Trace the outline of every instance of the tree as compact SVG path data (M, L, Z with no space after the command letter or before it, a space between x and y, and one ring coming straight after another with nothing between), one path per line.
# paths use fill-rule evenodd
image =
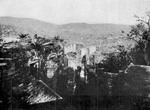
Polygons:
M8 105L13 103L17 103L17 104L21 102L21 97L23 96L19 97L22 92L18 92L17 89L18 88L20 84L26 85L33 81L31 80L34 79L40 79L44 82L51 86L54 84L50 82L47 82L47 78L49 80L46 75L47 71L46 70L46 64L47 60L51 60L56 63L58 64L60 61L63 55L59 52L63 51L62 45L63 41L62 39L58 38L49 39L36 36L35 35L35 40L33 43L32 39L29 39L30 36L29 36L25 34L20 34L21 38L20 36L21 40L20 41L16 43L14 42L9 43L5 43L2 45L1 46L1 53L6 55L1 56L4 58L7 57L12 59L12 61L8 63L8 69L5 69L5 73L6 77L4 78L3 79L2 89L4 94L3 95L4 98L7 106L5 107L9 107ZM39 63L37 71L39 72L33 71L34 74L31 73L31 67L30 67L26 64L29 64L29 58L32 62L34 64L34 61ZM55 53L56 54L56 58L53 58L49 59L49 55L53 54L51 53ZM34 58L36 59L33 58L36 53L37 55L38 59ZM15 96L14 97L14 93L11 91L13 91L18 94ZM38 75L33 75L36 73L38 73ZM58 61L58 55L60 59ZM33 65L34 71L35 69ZM24 94L23 98L25 96ZM13 97L13 101L12 99Z
M104 71L116 73L117 72L119 72L119 70L124 70L126 68L130 61L131 60L129 56L127 51L124 46L120 45L118 45L118 49L117 47L118 52L115 52L107 54L107 56L105 60L103 60L103 64L102 64L104 68Z
M145 65L150 65L150 12L147 12L145 17L140 17L136 15L135 16L135 17L139 23L135 26L132 26L131 29L130 33L128 34L127 35L128 38L136 42L138 44L135 46L135 50L134 48L132 52L134 55L134 57L136 57L135 54L137 55L141 55L142 52L142 56L144 61L140 61L143 62L145 62ZM138 60L138 56L137 58L134 60ZM136 54L139 52L141 54ZM140 58L142 57L140 56L139 56ZM138 64L140 63L139 61Z

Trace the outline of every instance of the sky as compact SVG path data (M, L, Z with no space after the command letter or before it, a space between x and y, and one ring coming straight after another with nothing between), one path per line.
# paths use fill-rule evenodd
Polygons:
M146 11L150 11L150 0L0 0L0 16L22 17L27 18L31 18L40 20L45 21L51 23L57 24L76 23L76 22L83 23L93 23L91 24L99 23L103 23L124 24L133 24L135 23L135 19L133 16L136 14L140 16L142 16Z

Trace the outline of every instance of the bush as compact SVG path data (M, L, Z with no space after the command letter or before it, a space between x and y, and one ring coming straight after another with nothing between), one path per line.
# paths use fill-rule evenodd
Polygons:
M104 70L104 71L109 72L115 73L120 71L118 70L124 70L127 66L129 63L130 59L128 58L128 54L126 50L124 49L120 49L120 52L118 53L109 53L107 56L106 60L104 60L102 66L103 64ZM123 47L125 46L121 47L121 48L125 48Z

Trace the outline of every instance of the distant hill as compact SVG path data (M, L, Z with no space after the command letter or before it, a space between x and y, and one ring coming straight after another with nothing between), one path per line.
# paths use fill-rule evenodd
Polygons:
M49 23L46 22L33 19L29 18L23 18L7 17L0 17L0 24L8 25L13 26L17 28L20 28L26 30L32 31L34 33L41 34L39 35L49 34L55 30L55 26L57 25ZM49 31L50 29L50 33Z
M94 43L98 40L97 39L103 38L111 35L114 36L118 36L121 32L122 30L126 32L127 32L130 30L130 26L126 25L107 24L96 24L78 23L72 23L60 25L58 25L42 21L28 18L23 18L5 17L0 17L0 24L1 24L13 27L16 32L16 34L19 33L26 33L33 34L31 35L37 34L41 36L52 37L56 35L61 35L59 36L69 41L75 41L82 42L87 45L90 45Z

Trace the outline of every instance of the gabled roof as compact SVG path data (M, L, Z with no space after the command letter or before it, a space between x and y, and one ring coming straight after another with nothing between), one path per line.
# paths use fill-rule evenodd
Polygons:
M26 85L20 84L18 88L20 93L20 91L23 92L27 92L25 93L29 94L26 99L27 103L31 105L36 104L49 102L59 100L63 98L53 90L45 83L41 80L33 79L32 80L28 85Z
M0 60L12 60L12 58L0 58Z
M6 63L0 63L0 66L6 66L8 64Z

